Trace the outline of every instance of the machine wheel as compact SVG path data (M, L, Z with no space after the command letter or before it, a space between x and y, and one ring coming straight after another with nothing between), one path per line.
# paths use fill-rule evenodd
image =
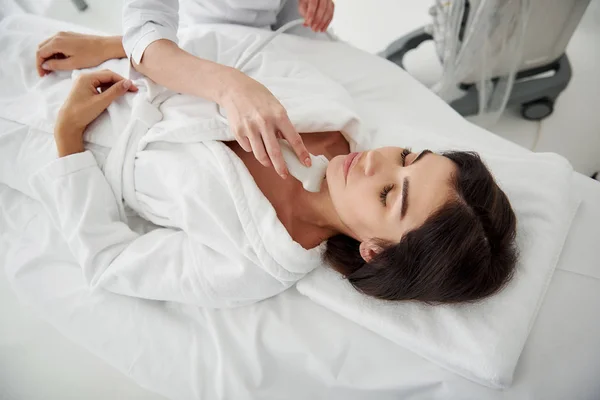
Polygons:
M543 98L522 104L521 109L521 114L524 119L538 121L543 119L547 117L552 114L553 111L554 101L548 98Z

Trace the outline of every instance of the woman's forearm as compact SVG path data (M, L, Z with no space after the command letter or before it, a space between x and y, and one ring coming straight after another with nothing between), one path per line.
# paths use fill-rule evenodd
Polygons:
M150 78L157 83L177 92L198 96L221 104L229 82L235 74L241 73L230 67L197 57L181 49L178 45L171 41L162 39L150 44L146 49L140 63L134 66L137 70Z

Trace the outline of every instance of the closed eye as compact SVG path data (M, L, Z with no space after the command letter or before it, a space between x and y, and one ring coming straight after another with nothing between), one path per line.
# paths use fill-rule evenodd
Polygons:
M380 200L382 204L384 207L387 206L387 197L390 191L393 190L394 186L395 185L391 184L385 186L380 193Z
M402 194L399 201L401 202L400 207L401 210L400 215L401 220L405 216L408 209L409 180L408 177L405 177L402 185L401 190ZM413 165L425 156L432 153L430 150L424 150L412 161L411 165Z
M406 166L406 160L407 156L411 153L411 149L409 148L404 148L401 154L401 164L402 166Z

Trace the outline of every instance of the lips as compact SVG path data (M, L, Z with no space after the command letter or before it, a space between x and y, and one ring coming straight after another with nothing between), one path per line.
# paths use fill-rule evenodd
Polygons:
M344 160L343 166L344 176L345 180L347 181L348 174L350 169L354 166L356 160L358 159L359 153L354 152L349 154L348 154Z

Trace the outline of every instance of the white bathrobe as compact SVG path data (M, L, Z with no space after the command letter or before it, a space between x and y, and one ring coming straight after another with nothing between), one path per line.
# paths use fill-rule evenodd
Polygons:
M24 156L32 146L31 140L41 133L0 138L0 151L3 161L2 181L16 187L27 181L18 165L24 163L30 165L22 171L32 171L31 163L40 163L48 158L54 159L34 174L30 181L31 194L41 201L66 239L92 289L100 288L129 296L194 304L209 307L232 307L259 301L285 290L322 263L324 244L308 251L293 241L278 219L272 206L262 194L243 163L222 141L234 139L226 123L215 117L219 111L215 104L195 97L175 94L157 86L147 79L133 76L140 91L114 103L105 114L89 127L86 137L90 151L58 159L52 154L33 159ZM308 65L299 63L275 42L248 64L244 71L267 86L285 106L296 129L301 132L342 130L354 148L359 142L359 125L351 99L344 89ZM265 34L247 29L223 34L197 27L183 35L182 46L196 55L231 66ZM57 81L40 91L36 86L2 105L1 118L43 129L49 115L54 115L65 88L61 77L52 77ZM160 227L145 234L135 232L127 225L129 209ZM23 113L22 107L35 101L44 98L44 111ZM127 68L127 60L108 64L121 73Z

